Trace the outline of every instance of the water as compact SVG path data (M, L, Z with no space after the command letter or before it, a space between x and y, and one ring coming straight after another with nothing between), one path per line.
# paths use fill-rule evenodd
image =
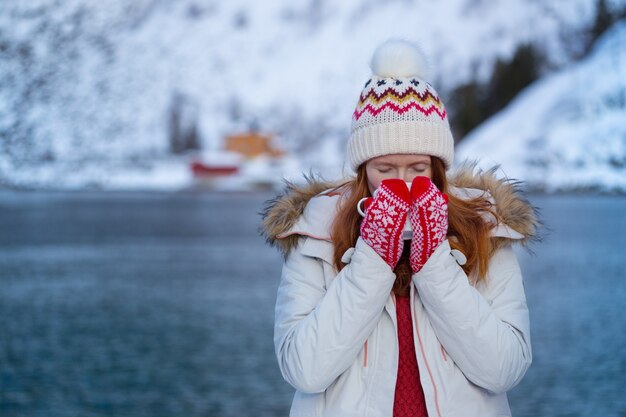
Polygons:
M579 196L534 198L534 203L541 207L545 221L551 230L542 244L537 246L535 256L522 253L520 259L526 279L525 285L531 317L531 335L534 353L534 361L524 380L510 395L512 406L517 416L626 416L626 297L626 199L617 197Z
M0 193L0 416L287 416L293 390L280 377L273 353L272 334L273 308L281 264L280 254L264 245L256 230L262 203L269 194L140 194L10 193ZM626 350L626 249L626 198L589 196L534 197L552 231L533 257L520 250L531 317L534 363L521 384L509 393L514 416L626 416Z

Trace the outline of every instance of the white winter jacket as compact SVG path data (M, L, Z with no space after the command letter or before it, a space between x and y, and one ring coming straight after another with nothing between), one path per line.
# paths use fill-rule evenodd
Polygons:
M339 197L321 194L308 200L301 216L287 229L269 237L278 240L296 236L287 253L276 300L274 342L279 366L283 377L296 389L290 416L392 417L398 362L398 346L395 299L391 290L396 277L390 267L361 239L342 257L346 265L338 275L332 265L333 246L328 236ZM453 252L447 240L435 251L421 271L413 275L411 302L416 356L428 414L432 417L454 416L465 417L511 416L506 393L521 380L532 361L528 313L521 272L513 250L503 239L528 238L501 222L493 233L502 241L490 261L488 278L473 286L460 266L463 256ZM534 230L535 222L527 227Z

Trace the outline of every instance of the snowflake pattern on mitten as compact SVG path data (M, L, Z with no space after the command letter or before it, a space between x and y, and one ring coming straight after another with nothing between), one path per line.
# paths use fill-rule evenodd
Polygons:
M362 239L379 254L392 269L396 266L403 249L402 231L410 208L410 194L405 182L400 179L383 180L375 198L367 207L360 229Z
M423 266L432 254L446 238L448 229L448 200L447 195L442 194L429 178L425 177L416 177L413 182L411 188L411 192L412 204L409 216L413 229L413 238L411 242L411 248L410 261L413 272L419 272Z

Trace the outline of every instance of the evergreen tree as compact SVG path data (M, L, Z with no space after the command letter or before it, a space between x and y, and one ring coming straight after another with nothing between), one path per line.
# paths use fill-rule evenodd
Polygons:
M465 84L452 91L451 96L452 109L451 122L456 137L461 138L480 123L506 106L519 92L538 78L543 61L540 55L532 44L523 44L518 47L512 59L508 61L498 59L494 65L491 78L485 86L473 81Z
M505 107L520 91L538 78L541 64L541 60L535 48L530 44L523 45L518 46L513 58L510 62L497 61L488 87L486 109L488 114L493 114Z
M484 100L484 87L472 80L471 82L460 86L451 92L450 101L452 108L451 123L455 138L460 139L472 129L479 124L486 118Z

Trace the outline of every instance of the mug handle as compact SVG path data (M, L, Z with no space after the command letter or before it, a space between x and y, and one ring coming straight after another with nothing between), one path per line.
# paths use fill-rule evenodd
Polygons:
M371 197L365 197L361 199L360 199L358 203L357 204L357 210L359 214L363 217L365 217L365 213L361 207L364 202Z

